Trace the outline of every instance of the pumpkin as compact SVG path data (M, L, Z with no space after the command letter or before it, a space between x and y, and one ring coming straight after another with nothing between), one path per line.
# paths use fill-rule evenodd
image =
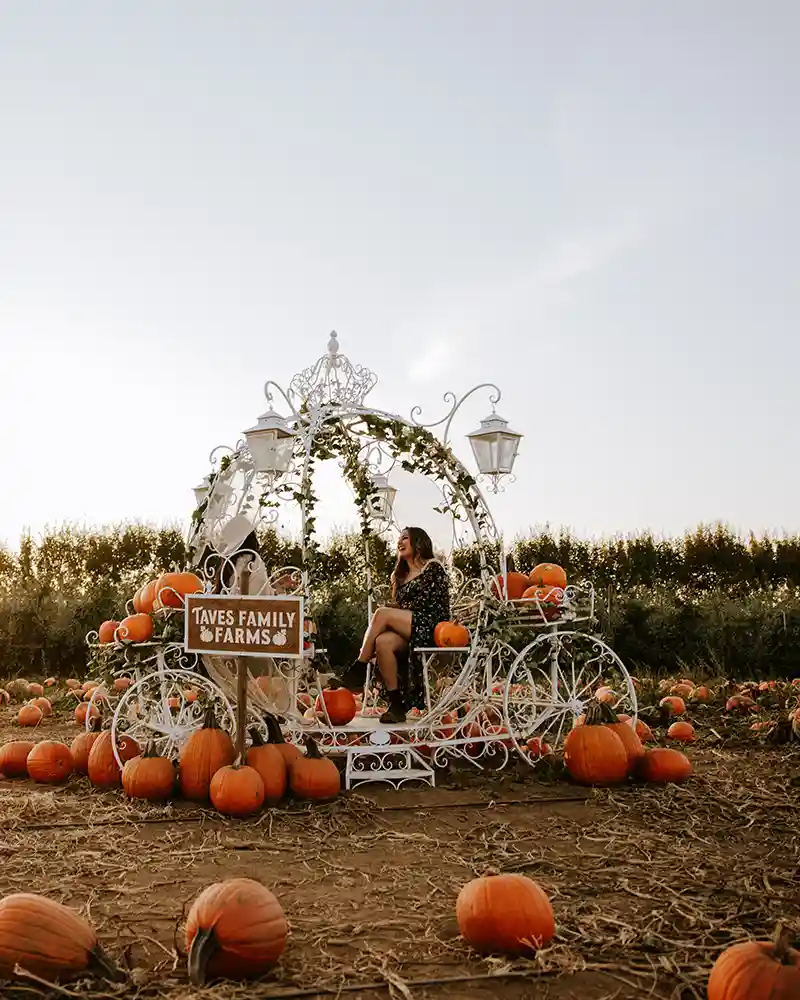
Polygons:
M754 711L758 711L759 707L754 700L747 696L743 695L734 695L727 700L725 707L725 712L740 712L744 713Z
M672 686L670 689L670 694L684 699L689 698L695 689L694 685L690 682L684 681L680 681Z
M95 719L100 717L100 711L96 704L90 704L82 702L75 708L74 715L74 719L77 724L81 726L85 725L88 713L90 719Z
M75 771L83 775L88 775L88 759L90 751L100 734L99 727L99 720L95 719L91 723L98 728L83 732L76 736L73 741L70 748L73 761L73 766Z
M0 746L0 774L6 777L18 777L27 776L27 757L36 744L31 741L13 741Z
M216 810L224 815L238 817L252 816L262 808L265 798L264 783L259 772L251 766L236 764L222 767L213 776L209 790L210 799Z
M80 682L74 678L70 678L65 681L65 686L70 690L76 690L80 688Z
M85 693L91 691L99 686L99 682L91 680L86 680L80 687L81 692Z
M122 788L128 797L154 801L165 801L173 796L176 782L176 772L174 764L169 758L157 756L152 742L146 748L143 754L131 758L125 761L121 776Z
M563 591L550 587L529 587L523 592L522 599L528 601L536 601L540 604L551 606L543 610L546 618L550 618L557 611L557 607L563 602L564 596Z
M17 965L32 974L51 982L76 976L87 969L96 969L109 979L124 980L124 976L98 945L96 935L90 924L74 910L46 897L30 893L14 893L0 900L0 979L12 979Z
M261 777L264 787L264 801L268 804L275 804L283 798L286 792L288 780L287 763L278 746L274 743L263 741L258 730L254 728L250 730L252 745L247 752L246 763L258 772Z
M184 604L184 599L187 594L199 593L203 591L204 587L203 581L196 574L189 572L163 573L156 581L154 586L156 607L182 608Z
M44 689L42 685L38 683L30 683L28 686L28 696L32 698L42 696L44 695Z
M605 785L623 782L629 773L629 761L628 752L619 736L610 727L603 724L603 704L594 701L586 710L584 724L575 726L568 734L564 743L564 763L572 778L580 783Z
M667 731L667 737L674 740L685 742L693 742L695 739L695 734L693 726L688 721L679 721L672 724Z
M100 625L98 631L98 643L103 644L107 644L114 641L116 630L120 627L120 622L115 620L107 620Z
M541 563L534 567L529 576L529 580L531 585L539 587L555 587L563 590L567 585L567 578L566 573L563 568L555 564L549 563Z
M667 783L680 783L688 779L693 773L693 768L691 763L685 755L679 751L669 748L655 748L646 751L644 755L638 762L637 771L640 777L647 781L660 784Z
M630 721L619 721L609 706L607 714L608 721L604 725L616 734L622 743L627 755L630 774L633 771L639 759L643 756L645 752L640 739Z
M600 686L595 693L596 700L604 704L613 705L617 700L617 696L613 689L607 686Z
M122 692L126 690L131 684L131 678L126 676L122 677L115 678L113 686L115 691Z
M38 706L31 704L26 704L21 707L18 714L18 721L20 726L27 727L37 726L43 720L43 713Z
M437 647L444 648L470 647L470 634L466 627L458 623L452 622L439 622L434 629L434 643Z
M188 954L188 971L191 984L198 986L204 985L207 977L256 978L267 972L278 960L283 952L288 932L286 919L279 902L269 889L250 878L231 878L207 887L193 902L187 918L185 937Z
M343 687L335 686L332 681L330 686L323 690L321 696L316 699L315 710L318 715L324 717L323 700L332 726L346 726L356 715L356 705L354 697L350 691Z
M727 949L717 958L710 975L707 990L708 1000L796 1000L800 995L800 951L789 947L787 937L779 925L773 941L742 942Z
M45 687L51 687L56 686L58 680L54 677L50 677L45 679L44 684Z
M554 913L549 898L538 884L522 874L500 874L474 879L461 888L456 903L456 917L461 934L472 947L483 953L530 954L547 945L555 935Z
M143 613L138 613L125 618L120 622L118 630L118 636L121 642L144 642L151 638L153 631L153 620L151 616Z
M44 718L52 715L52 705L49 699L43 696L41 697L35 698L29 703L38 707L41 711Z
M103 788L119 787L121 783L121 772L114 753L111 730L104 730L93 743L89 752L87 764L87 772L90 780L95 786ZM123 763L140 754L140 749L136 741L125 734L117 738L117 751Z
M37 743L27 756L27 770L30 777L37 783L57 784L66 780L73 771L73 761L70 748L63 743L49 740Z
M504 600L506 592L508 600L520 600L525 592L531 584L529 578L523 574L518 572L507 572L507 581L501 573L492 584L492 592L494 596Z
M691 700L703 703L707 703L711 697L711 693L708 687L703 685L693 688L689 696L690 700Z
M29 685L28 681L23 678L14 678L6 684L6 689L12 698L16 700L22 700L30 696L28 694Z
M232 764L235 758L235 754L231 737L217 726L212 708L207 708L202 729L191 734L181 749L179 757L179 780L181 792L185 798L196 801L208 800L212 778L219 769Z
M686 711L686 706L684 701L681 697L675 696L669 696L662 699L659 703L659 707L667 709L671 715L683 715Z
M157 581L153 580L141 588L137 592L133 599L133 603L134 611L138 613L151 614L154 609L156 593L156 587Z
M648 724L641 719L637 719L635 729L637 735L642 742L652 741L654 739L653 734Z
M313 738L309 736L306 740L307 749L306 754L298 757L291 763L289 771L289 783L291 790L297 797L317 801L325 801L335 798L339 793L341 786L340 774L335 764L330 760L322 757Z
M530 737L526 743L526 748L531 756L536 758L552 756L552 747L547 743L543 741L538 737Z
M264 718L268 734L268 743L276 746L286 763L288 775L288 768L293 761L303 756L302 751L294 744L286 742L279 724L277 718L270 713L265 713Z

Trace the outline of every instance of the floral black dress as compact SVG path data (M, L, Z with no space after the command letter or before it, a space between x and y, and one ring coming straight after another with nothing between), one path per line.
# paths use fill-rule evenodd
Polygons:
M432 647L434 643L434 629L438 623L450 620L450 598L448 573L441 563L431 559L420 574L408 582L398 586L395 597L397 607L413 612L409 653L406 662L400 664L399 683L408 707L424 707L425 703L421 661L412 650L422 647Z

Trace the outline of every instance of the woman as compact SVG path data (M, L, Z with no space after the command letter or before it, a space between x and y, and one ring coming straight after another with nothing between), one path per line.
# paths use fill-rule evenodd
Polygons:
M409 526L402 532L398 541L398 559L392 575L392 606L377 608L365 634L359 657L343 678L343 685L354 691L363 690L369 661L376 657L378 669L389 696L389 709L379 720L384 723L404 722L409 707L424 704L421 666L412 650L434 645L433 635L436 624L450 619L449 581L445 568L434 559L431 539L423 529ZM407 667L401 677L400 663Z

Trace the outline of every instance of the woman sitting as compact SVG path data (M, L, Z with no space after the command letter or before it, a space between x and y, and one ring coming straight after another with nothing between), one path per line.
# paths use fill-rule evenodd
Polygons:
M344 676L342 683L352 691L361 691L366 681L367 665L374 657L389 697L389 709L380 717L383 724L404 722L409 707L424 705L422 669L414 649L434 646L434 629L437 624L450 618L449 580L445 568L434 559L431 539L423 529L409 526L401 533L398 543L398 559L392 575L392 605L376 609L366 632L358 659ZM401 661L408 668L401 673L399 668Z

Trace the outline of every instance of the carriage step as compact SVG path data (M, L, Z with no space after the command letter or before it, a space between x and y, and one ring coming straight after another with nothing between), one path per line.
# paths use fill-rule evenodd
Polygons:
M371 782L381 782L391 784L396 788L408 781L420 781L435 787L435 771L413 747L392 745L390 746L357 746L348 748L347 753L345 775L345 786L348 791L356 785Z

